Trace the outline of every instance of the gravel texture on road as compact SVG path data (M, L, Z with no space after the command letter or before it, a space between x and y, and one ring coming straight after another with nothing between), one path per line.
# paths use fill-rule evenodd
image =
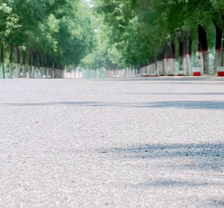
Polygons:
M118 79L54 80L0 80L0 208L63 208L86 207L91 208L114 207L165 208L224 207L224 80L216 78L148 78Z

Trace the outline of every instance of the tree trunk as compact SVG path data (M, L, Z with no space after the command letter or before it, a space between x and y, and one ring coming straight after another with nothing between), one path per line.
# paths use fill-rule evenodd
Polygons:
M184 57L185 59L185 44L183 40L180 40L179 43L179 72L180 70L179 74L184 74L185 72Z
M52 62L52 79L56 78L55 77L55 71L54 62ZM67 78L66 76L65 78ZM66 74L67 76L67 73Z
M40 78L43 78L43 70L44 72L43 64L43 60L42 55L39 51L38 56L39 54L39 58L40 72Z
M12 66L13 52L13 44L10 45L10 50L9 63L9 68L10 78L13 78L12 70Z
M152 60L150 56L149 60L148 69L148 75L152 75Z
M37 54L34 50L32 53L32 61L33 59L32 64L32 78L37 78L35 77L36 67Z
M35 72L34 65L32 65L31 68L31 76L34 80L35 76L34 74Z
M16 47L16 58L17 56L16 65L16 78L19 78L20 76L20 51L18 47Z
M44 71L44 75L46 79L47 77L47 57L48 56L44 55L43 59ZM60 68L58 67L57 67L58 69Z
M198 65L199 67L203 62L202 73L204 72L205 74L209 74L209 54L208 50L207 37L205 29L201 26L199 24L198 29L198 52L197 50L198 56L198 61L199 63ZM202 59L202 63L201 62Z
M165 74L165 47L163 47L163 50L161 54L161 61L162 59L161 64L161 74L160 75L164 76Z
M30 51L29 54L29 60L28 73L29 78L32 78L32 51Z
M220 51L221 55L221 66L224 66L224 42L223 40L221 44L222 48L221 46L221 53ZM221 16L223 21L223 25L222 25L224 28L224 15ZM224 33L222 33L222 39L224 39Z
M165 73L170 76L173 76L175 71L175 46L174 42L170 42L166 44L165 49L165 64L164 62L165 69Z
M23 67L22 66L23 69L23 77L26 77L26 72L25 68L26 64L26 51L22 51L23 59L22 57L23 61L22 59L23 63L22 61Z
M4 48L2 43L1 46L1 63L2 73L3 79L5 79L5 75L4 62Z
M50 75L50 69L49 71L50 63L50 58L51 57L47 56L47 72L46 76L48 76L46 78L48 79Z
M217 74L217 67L220 66L221 66L222 62L221 64L222 60L222 36L223 32L217 24L215 20L214 19L214 23L216 30L216 47L215 58L214 69L214 73Z
M209 63L209 52L207 51L203 51L203 55L204 69L204 73L206 74L210 74Z
M224 41L223 41L221 53L221 66L224 66ZM224 33L222 37L224 40Z
M163 69L163 53L162 53L158 55L157 60L157 75L163 75L164 74Z
M148 75L154 76L156 74L155 65L155 59L156 58L152 57L150 59L150 74Z
M185 51L186 65L186 69L187 75L192 75L192 60L191 62L192 58L191 60L192 48L192 42L190 33L186 33L186 42Z

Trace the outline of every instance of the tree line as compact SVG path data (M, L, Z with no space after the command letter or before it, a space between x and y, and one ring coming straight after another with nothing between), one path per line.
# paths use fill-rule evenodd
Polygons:
M104 57L109 57L109 61L99 61L108 67L113 64L118 68L131 67L138 68L155 63L161 67L161 73L168 73L173 70L178 62L178 71L184 71L188 74L192 74L192 54L195 54L195 66L200 66L205 74L212 74L210 55L214 51L215 60L213 67L216 74L218 66L224 66L223 38L224 20L224 0L119 0L93 0L94 4L94 9L95 15L102 21L101 25L98 29L98 34L103 50L97 50L101 52L104 51Z
M62 71L63 69L72 70L77 67L86 70L98 70L100 75L104 70L125 69L130 71L140 69L146 72L152 66L150 70L154 71L158 68L160 74L166 74L173 73L177 65L179 72L184 71L188 74L192 74L192 65L201 67L205 74L217 73L217 66L224 66L223 38L224 20L224 0L218 0L109 0L94 0L86 2L83 0L0 0L0 56L2 76L19 77L28 73L32 78L37 70L45 75L58 69ZM215 60L213 65L212 59L213 54Z
M63 70L66 65L78 65L81 59L87 55L91 50L94 36L94 32L91 23L91 12L86 2L75 0L0 0L0 54L2 77L5 78L7 72L11 78L14 71L16 77L24 76L27 73L32 77L37 69L41 69L45 75L47 74L46 70L51 69L51 70L58 69Z

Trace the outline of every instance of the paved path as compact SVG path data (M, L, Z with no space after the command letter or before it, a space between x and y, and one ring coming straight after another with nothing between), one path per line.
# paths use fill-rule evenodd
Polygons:
M138 78L134 79L64 80L0 80L0 208L11 207L15 208L82 207L147 207L151 208L164 207L193 207L224 207L224 80L216 78L151 78L145 79Z

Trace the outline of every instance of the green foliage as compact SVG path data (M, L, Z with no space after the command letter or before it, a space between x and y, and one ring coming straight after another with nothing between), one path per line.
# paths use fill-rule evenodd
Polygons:
M10 35L11 34L15 32L15 31L21 27L22 26L18 24L18 21L19 19L17 15L12 13L12 8L7 5L6 3L2 3L1 5L0 3L0 35L1 41L5 41Z
M93 32L91 19L92 17L92 13L89 9L88 5L84 2L76 0L0 0L0 33L1 47L6 46L6 47L13 46L20 50L29 52L33 57L33 64L38 64L34 61L38 60L44 64L50 65L54 64L62 66L72 64L77 65L84 56L91 52L91 47L93 40Z
M198 25L204 27L207 32L208 44L211 49L215 44L215 31L214 22L223 30L224 6L223 0L120 0L92 0L93 8L90 7L86 1L74 0L0 0L0 33L1 47L8 50L11 46L32 55L33 64L39 61L39 65L59 65L57 66L71 65L75 66L80 65L85 68L97 69L103 67L108 69L129 67L130 65L137 66L140 64L148 64L150 57L156 57L163 49L165 44L171 41L177 43L186 38L182 33L187 33L189 37L193 40L193 49L197 48Z
M138 63L147 64L150 57L155 57L160 54L165 43L172 41L176 43L181 39L184 39L183 32L187 33L196 45L198 36L198 25L204 27L208 35L208 44L211 49L215 44L215 30L213 20L223 29L224 11L224 0L140 0L123 0L119 1L115 0L93 0L95 5L95 11L103 20L109 42L108 48L111 50L117 49L116 55L118 59L116 59L117 64L121 62L125 65L130 65L137 66Z

